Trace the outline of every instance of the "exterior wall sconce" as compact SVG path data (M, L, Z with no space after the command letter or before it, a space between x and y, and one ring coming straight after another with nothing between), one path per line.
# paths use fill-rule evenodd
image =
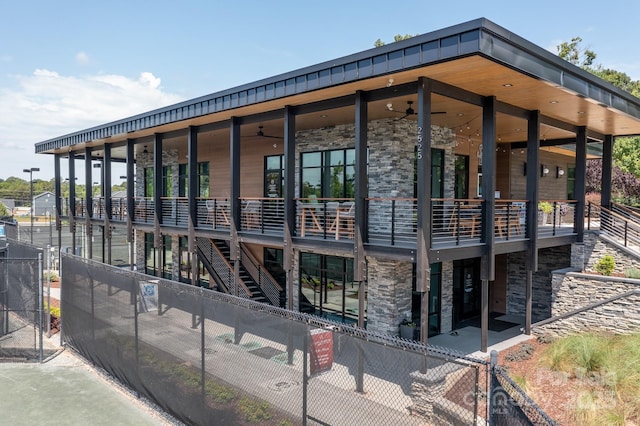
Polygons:
M549 170L548 166L544 165L541 165L540 172L540 176L543 177L547 176L549 174Z
M564 176L565 172L560 166L556 167L556 178L560 178L560 177Z

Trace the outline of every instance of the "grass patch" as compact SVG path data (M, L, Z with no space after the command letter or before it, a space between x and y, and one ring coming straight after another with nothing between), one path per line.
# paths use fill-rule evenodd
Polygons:
M618 425L637 424L640 419L640 334L628 335L607 335L588 333L556 340L545 350L542 360L552 370L564 372L580 381L581 389L575 401L574 420L581 425Z

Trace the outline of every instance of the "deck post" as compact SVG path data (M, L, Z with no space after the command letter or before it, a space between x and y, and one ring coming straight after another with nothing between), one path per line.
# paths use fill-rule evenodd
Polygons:
M429 305L425 301L429 299L428 295L430 290L430 266L429 251L431 247L431 152L431 104L432 84L431 80L421 77L418 81L418 100L417 105L418 111L417 122L418 126L416 138L417 154L417 236L416 259L416 288L422 295L420 322L420 341L426 344L428 339L428 321Z

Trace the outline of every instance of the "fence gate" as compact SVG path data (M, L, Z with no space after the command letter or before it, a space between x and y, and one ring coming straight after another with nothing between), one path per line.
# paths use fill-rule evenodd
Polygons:
M43 348L43 328L39 326L44 320L42 301L42 253L34 247L24 245L11 241L7 245L5 240L0 248L0 361L41 361L53 351L49 350L46 354Z

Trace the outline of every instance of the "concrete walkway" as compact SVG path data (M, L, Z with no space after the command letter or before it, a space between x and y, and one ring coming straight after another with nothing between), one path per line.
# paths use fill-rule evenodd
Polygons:
M181 424L158 410L138 399L121 386L97 371L72 350L60 348L58 352L43 363L0 363L0 423L13 426L50 425L177 425ZM47 347L59 345L59 335L55 335L46 341Z

